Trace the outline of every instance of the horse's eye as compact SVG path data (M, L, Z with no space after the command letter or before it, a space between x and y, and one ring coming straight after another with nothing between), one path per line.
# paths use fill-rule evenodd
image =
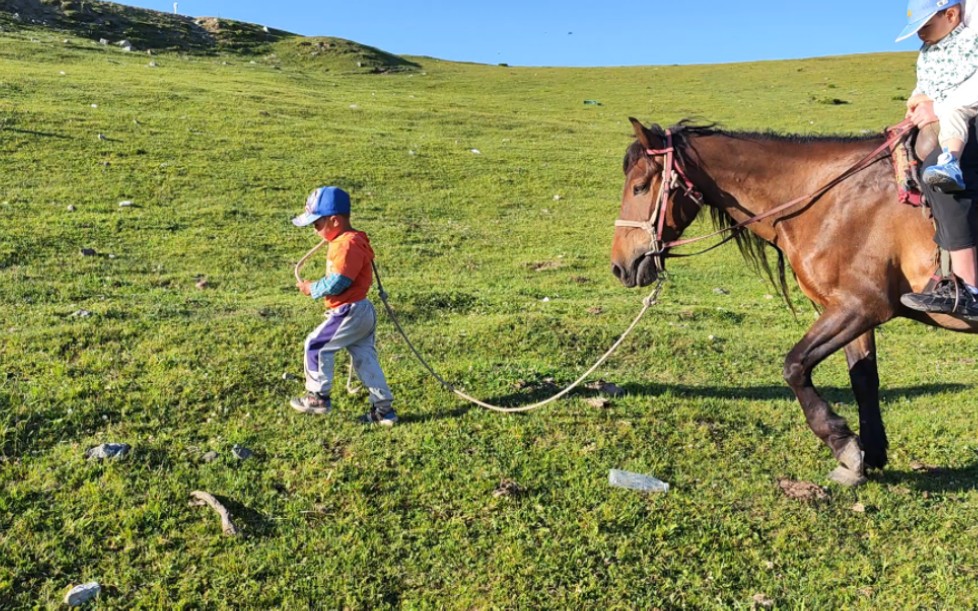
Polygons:
M638 184L633 187L633 195L637 196L649 192L649 183L644 181L644 183Z

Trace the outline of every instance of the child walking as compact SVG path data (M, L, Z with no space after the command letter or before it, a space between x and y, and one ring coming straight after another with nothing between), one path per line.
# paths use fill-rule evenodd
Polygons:
M391 426L398 420L392 405L393 398L378 360L375 344L376 313L372 303L366 298L373 279L372 263L375 258L367 234L356 230L350 225L350 196L341 188L329 186L317 188L307 199L304 213L292 220L293 224L300 227L312 225L318 235L329 242L326 275L317 281L299 281L296 286L302 293L315 299L323 299L327 309L326 320L312 331L304 342L304 362L306 395L291 400L290 405L298 411L311 414L327 414L331 409L330 393L334 377L334 354L345 347L350 354L358 377L369 391L370 411L361 418L361 422Z
M969 124L978 114L978 31L966 24L965 6L961 0L910 0L908 7L908 24L896 41L901 41L917 33L923 44L917 62L917 85L907 103L909 116L922 103L932 101L940 126L939 141L943 151L936 164L926 168L922 176L925 182L947 193L962 191L967 186L959 163L968 139Z

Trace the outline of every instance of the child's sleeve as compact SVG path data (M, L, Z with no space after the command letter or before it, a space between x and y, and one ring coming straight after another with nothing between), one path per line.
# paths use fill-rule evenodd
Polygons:
M333 273L328 276L321 279L312 284L310 288L310 296L314 299L319 299L328 296L338 295L348 289L352 284L353 280L340 274Z

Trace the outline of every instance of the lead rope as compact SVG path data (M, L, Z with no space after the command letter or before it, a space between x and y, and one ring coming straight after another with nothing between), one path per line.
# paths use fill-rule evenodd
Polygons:
M493 405L466 394L447 381L435 371L419 352L405 332L388 300L388 295L383 286L379 271L376 264L371 262L378 289L378 293L387 313L395 327L419 362L439 383L442 387L463 399L491 411L502 413L518 413L531 411L540 408L561 398L578 386L610 357L633 331L648 310L656 304L664 282L664 276L660 274L657 283L649 295L641 301L643 306L633 321L606 353L600 357L596 363L571 384L558 393L543 401L520 407L509 408ZM299 270L309 258L327 242L323 241L307 253L295 266L295 275L300 282Z

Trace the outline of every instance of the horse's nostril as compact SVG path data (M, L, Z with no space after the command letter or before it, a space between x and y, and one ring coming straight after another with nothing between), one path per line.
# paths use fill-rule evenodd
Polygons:
M623 271L622 267L617 264L612 264L612 272L614 276L620 280L621 280Z

